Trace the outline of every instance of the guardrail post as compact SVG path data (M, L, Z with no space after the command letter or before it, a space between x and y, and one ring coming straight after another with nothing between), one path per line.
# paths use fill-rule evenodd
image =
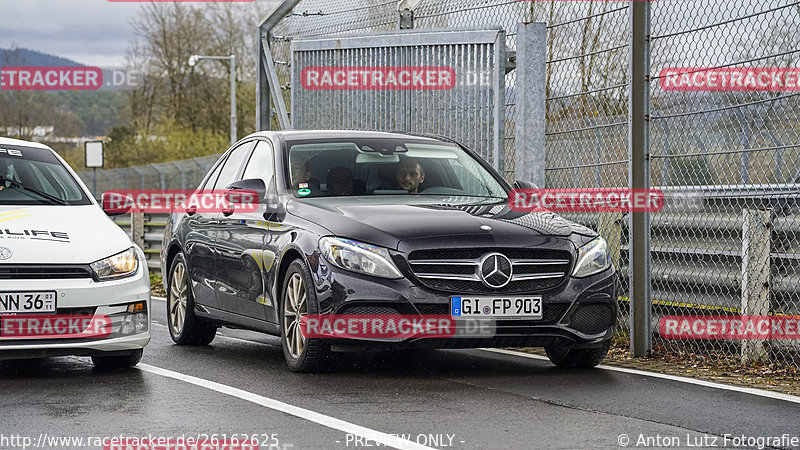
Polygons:
M607 242L612 263L618 274L620 270L620 262L622 243L622 212L616 212L614 213L602 213L599 215L597 231Z
M144 212L131 212L131 238L134 243L138 246L143 249L145 248L144 241Z
M770 309L770 266L771 236L771 209L743 209L744 216L742 232L742 270L741 303L742 315L767 316ZM742 339L741 350L741 358L744 363L767 360L768 353L765 339Z
M650 144L649 140L650 82L650 1L629 1L630 10L629 93L629 187L633 189L648 189L650 185ZM650 214L646 211L638 211L629 213L630 255L629 273L630 279L631 313L630 319L631 353L632 357L644 357L649 355L652 349L651 316L652 304L650 278Z

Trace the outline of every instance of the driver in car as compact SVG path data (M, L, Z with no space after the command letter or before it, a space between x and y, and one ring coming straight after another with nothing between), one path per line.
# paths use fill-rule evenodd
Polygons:
M312 195L316 194L320 192L320 185L319 181L311 176L311 172L309 169L307 161L303 160L298 157L292 159L290 168L291 172L292 185L295 190L310 190Z
M337 166L329 170L327 177L327 188L330 195L337 196L348 196L354 194L354 180L352 172L348 169L342 166Z
M424 180L425 176L425 172L418 160L413 158L402 158L397 168L395 177L397 185L401 188L405 190L410 194L418 194L419 186Z

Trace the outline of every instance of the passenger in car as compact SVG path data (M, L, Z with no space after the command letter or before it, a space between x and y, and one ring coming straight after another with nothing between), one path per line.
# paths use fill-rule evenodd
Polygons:
M419 186L424 180L425 176L425 172L418 160L413 158L403 158L398 165L395 176L396 183L401 188L406 190L410 194L418 194Z
M336 166L328 171L326 181L328 194L334 196L346 196L354 194L354 180L352 172L348 169L342 166Z

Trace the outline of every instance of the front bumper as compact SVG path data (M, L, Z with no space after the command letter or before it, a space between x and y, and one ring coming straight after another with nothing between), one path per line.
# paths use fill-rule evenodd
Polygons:
M591 347L611 338L616 330L618 311L616 292L616 272L611 268L601 273L584 279L571 278L563 285L551 291L507 294L500 292L489 294L506 297L521 297L527 295L542 295L543 316L540 320L516 319L493 320L485 332L459 334L450 338L416 338L389 341L381 339L332 339L332 344L344 350L350 347L405 348L425 348L534 347L568 345L578 347ZM379 279L342 270L319 258L319 263L311 266L322 314L351 314L368 315L373 314L450 315L450 297L468 294L461 292L440 292L422 287L407 278L396 280Z
M132 277L116 281L96 282L90 278L34 280L0 280L0 291L56 291L56 316L63 317L85 317L94 320L105 320L109 333L94 335L86 329L77 337L59 337L57 333L49 334L44 333L35 337L4 336L4 328L0 325L0 360L72 355L85 356L100 354L110 355L144 348L150 342L150 283L146 263L140 263L139 272ZM127 313L128 304L145 301L147 310L134 314ZM13 313L2 318L14 318Z

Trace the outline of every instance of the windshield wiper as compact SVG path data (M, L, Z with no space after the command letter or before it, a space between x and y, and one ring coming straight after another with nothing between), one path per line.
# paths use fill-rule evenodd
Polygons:
M476 198L493 199L508 199L508 197L504 197L487 195L481 195L459 194L431 194L421 193L417 195L421 195L439 196L458 197Z
M0 182L3 182L15 185L19 188L27 191L32 192L53 202L65 206L70 204L65 200L24 184L7 177L0 175Z

